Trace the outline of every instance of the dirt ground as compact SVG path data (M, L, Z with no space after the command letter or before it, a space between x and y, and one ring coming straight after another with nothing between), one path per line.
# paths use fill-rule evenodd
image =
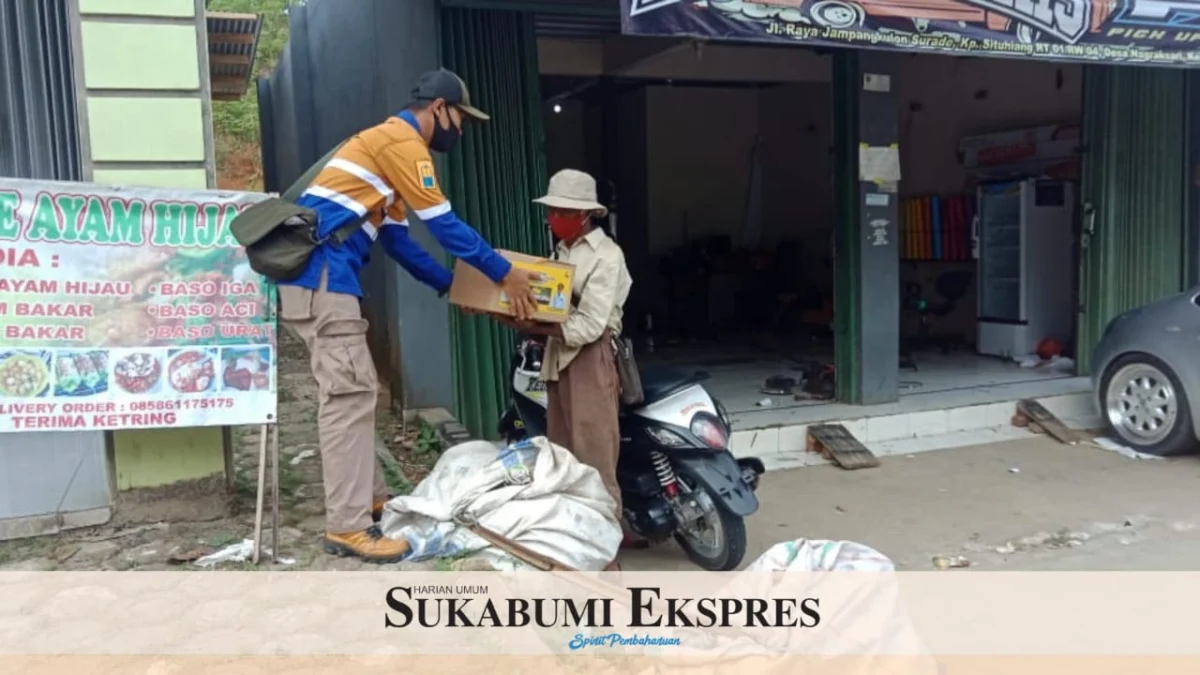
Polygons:
M1031 433L1029 439L883 458L879 468L850 472L827 465L765 474L759 490L760 510L747 520L749 538L745 566L776 543L802 538L852 540L877 548L905 570L931 570L934 556L965 556L973 569L1141 570L1196 569L1200 561L1200 506L1195 497L1200 461L1196 456L1169 460L1134 460L1089 444L1070 447ZM258 431L254 427L235 430L236 481L232 494L225 490L223 477L159 489L121 493L113 520L105 526L39 538L0 543L0 570L141 570L196 569L184 560L250 538L253 527ZM279 411L281 424L281 554L296 561L278 570L352 570L366 567L361 562L327 556L321 549L323 493L316 441L316 395L303 346L289 337L281 340ZM388 482L403 494L424 477L439 455L433 431L403 427L393 414L381 409L378 430L394 461L387 469ZM669 543L643 551L622 552L621 565L628 570L695 569L675 544ZM395 564L384 568L437 570L470 569L471 559ZM255 569L249 562L221 564L218 569Z
M1166 460L1137 460L1085 443L1070 447L1047 437L1030 435L1028 439L882 458L879 468L847 472L831 465L770 472L763 476L758 492L761 508L747 520L748 542L746 564L777 543L802 538L850 540L871 546L889 557L901 571L934 571L933 558L963 556L971 566L946 573L976 570L1173 571L1200 569L1200 500L1196 498L1200 475L1200 456L1187 456ZM627 569L686 570L692 568L677 546L624 553L621 564Z
M234 429L235 478L232 493L226 489L224 476L152 489L120 493L112 520L103 526L18 541L0 542L0 570L145 570L196 569L186 561L252 537L259 434L257 426ZM316 387L308 368L308 356L303 344L286 334L280 341L279 386L281 555L296 560L294 564L276 568L312 570L358 569L361 562L331 557L321 551L320 538L323 528L323 492L316 426ZM438 443L431 430L404 424L382 404L377 418L379 434L395 462L385 468L389 485L399 494L406 493L425 476L438 457ZM428 563L402 563L388 568L448 569L457 561L436 561ZM218 569L255 569L249 562L221 564ZM264 540L269 545L269 528L265 528Z

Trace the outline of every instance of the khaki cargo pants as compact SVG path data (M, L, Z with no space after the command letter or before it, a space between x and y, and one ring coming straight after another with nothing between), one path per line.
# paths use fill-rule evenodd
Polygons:
M284 326L304 340L311 357L311 368L318 385L319 405L317 418L325 495L327 533L344 533L364 530L372 525L371 510L373 500L387 497L387 488L382 469L375 452L375 413L378 397L378 379L366 339L368 322L363 318L358 297L325 291L326 279L323 274L319 290L315 291L287 285L279 285L280 318Z

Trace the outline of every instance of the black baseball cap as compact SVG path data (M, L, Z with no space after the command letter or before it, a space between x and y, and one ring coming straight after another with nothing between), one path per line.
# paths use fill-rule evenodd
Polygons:
M448 104L459 108L462 112L479 121L486 121L490 119L488 115L471 105L469 91L464 81L454 73L444 68L440 68L433 71L429 71L421 75L412 91L412 95L415 100L431 101L441 98Z

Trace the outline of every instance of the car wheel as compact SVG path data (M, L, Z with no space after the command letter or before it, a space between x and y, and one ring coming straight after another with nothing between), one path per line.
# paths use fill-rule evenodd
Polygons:
M1145 354L1132 354L1120 358L1107 369L1101 385L1100 398L1106 422L1116 437L1137 451L1158 456L1169 456L1181 454L1194 450L1196 444L1187 396L1172 370L1160 360Z

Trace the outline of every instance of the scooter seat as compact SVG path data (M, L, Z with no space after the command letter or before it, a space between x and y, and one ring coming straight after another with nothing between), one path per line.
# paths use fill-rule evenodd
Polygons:
M690 386L708 380L708 374L703 372L689 372L665 366L653 366L639 370L644 397L643 405L649 405L667 398Z

